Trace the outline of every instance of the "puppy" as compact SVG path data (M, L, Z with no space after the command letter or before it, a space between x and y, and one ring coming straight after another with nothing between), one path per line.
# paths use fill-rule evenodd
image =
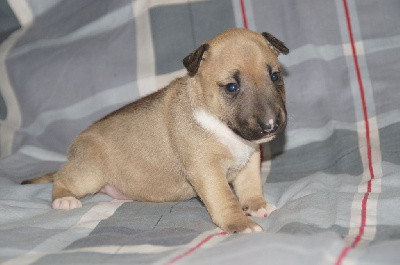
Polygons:
M72 209L82 207L79 198L102 191L118 199L129 199L139 201L161 202L185 200L197 196L203 201L214 223L227 233L262 231L260 226L244 215L243 211L253 216L265 217L275 208L264 200L260 172L260 144L272 140L286 128L285 89L277 57L280 53L286 54L290 51L283 43L267 32L260 34L244 29L230 29L204 43L184 59L183 63L188 72L186 76L176 79L163 89L119 109L93 124L74 139L67 153L67 162L56 172L23 182L23 184L53 182L52 205L54 209ZM229 186L230 182L235 190L236 197Z

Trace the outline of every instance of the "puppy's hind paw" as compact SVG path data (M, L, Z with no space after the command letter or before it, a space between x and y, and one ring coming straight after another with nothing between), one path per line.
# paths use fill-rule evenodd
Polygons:
M69 210L82 207L82 202L74 197L63 197L61 198L55 199L52 204L52 208L55 209Z

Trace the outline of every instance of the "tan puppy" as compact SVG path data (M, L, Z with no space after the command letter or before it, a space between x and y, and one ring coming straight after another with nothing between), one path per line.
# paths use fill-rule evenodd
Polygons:
M152 94L125 106L95 123L75 138L68 151L66 164L57 172L23 182L23 184L32 183L54 182L52 198L54 209L71 209L83 206L78 198L102 191L118 199L129 199L140 201L162 202L184 200L198 195L204 203L215 224L229 233L240 232L262 231L261 227L244 215L242 211L258 217L265 217L275 208L264 200L260 172L260 155L259 144L270 141L286 128L285 90L277 57L279 53L287 54L289 50L278 40L268 33L259 34L245 29L230 29L203 44L183 60L188 74L171 82L168 86ZM228 184L233 184L237 199Z

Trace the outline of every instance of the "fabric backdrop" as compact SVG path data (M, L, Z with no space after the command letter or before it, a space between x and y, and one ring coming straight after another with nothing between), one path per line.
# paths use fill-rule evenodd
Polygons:
M2 0L0 7L0 264L292 264L400 264L400 111L399 107L400 59L400 2L396 0L375 1L335 0L331 1L261 0L130 0L108 1L82 0ZM279 58L283 66L287 92L288 127L285 134L263 147L264 160L262 168L265 198L280 208L265 219L253 218L265 229L265 233L227 235L213 224L203 204L196 198L187 201L168 203L149 203L113 200L103 193L83 198L83 208L66 211L51 210L51 184L19 185L20 181L58 169L65 160L65 153L72 139L90 124L112 111L162 87L185 72L181 60L202 42L231 27L244 27L258 32L269 31L290 48L290 54Z

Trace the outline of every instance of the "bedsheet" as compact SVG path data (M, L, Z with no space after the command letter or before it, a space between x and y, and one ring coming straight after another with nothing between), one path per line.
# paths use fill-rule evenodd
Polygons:
M260 0L146 0L97 1L93 0L7 0L0 3L0 264L302 264L400 264L400 86L400 2L396 0L377 1L334 0L330 1ZM185 74L181 60L201 43L228 28L243 27L259 32L267 31L284 41L291 51L280 58L286 82L288 125L286 133L263 147L262 172L265 198L279 208L268 217L256 220L266 231L262 233L228 235L214 225L201 201L196 198L182 202L152 203L114 200L102 193L83 198L83 208L66 211L51 210L51 184L19 185L21 181L59 168L65 160L65 153L72 139L90 124L108 113L165 85L174 78Z

